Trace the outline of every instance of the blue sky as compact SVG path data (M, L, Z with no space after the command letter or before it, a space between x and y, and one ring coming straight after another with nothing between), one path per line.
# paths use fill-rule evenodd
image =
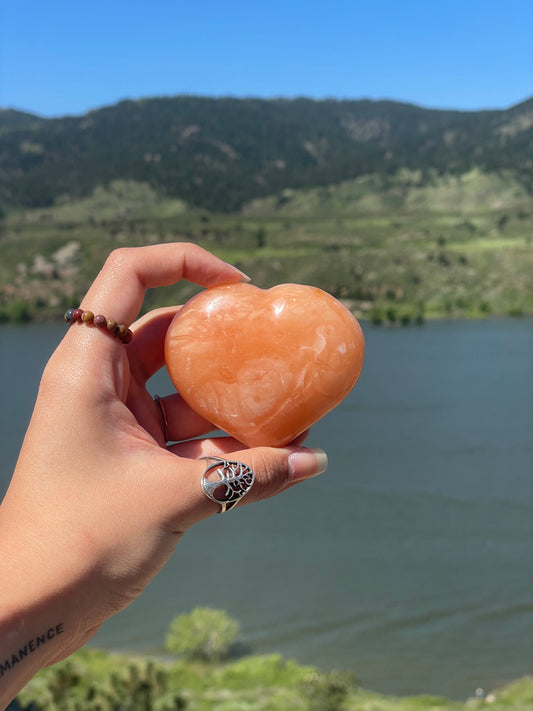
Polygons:
M2 0L0 12L0 107L14 107L48 116L79 113L123 99L178 94L250 96L296 96L350 98L390 98L430 107L467 109L504 108L533 95L533 0L439 0L374 0L360 1L276 0L187 0L106 0Z

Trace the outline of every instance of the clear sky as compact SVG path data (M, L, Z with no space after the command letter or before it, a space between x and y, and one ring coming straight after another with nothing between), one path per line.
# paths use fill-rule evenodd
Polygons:
M285 97L385 98L416 103L428 107L469 109L504 108L533 95L533 0L307 0L86 0L4 0L0 5L0 106L17 108L49 116L80 113L127 98L180 94Z

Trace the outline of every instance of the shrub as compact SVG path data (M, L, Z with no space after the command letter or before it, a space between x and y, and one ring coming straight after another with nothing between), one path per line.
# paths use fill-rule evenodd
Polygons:
M217 670L213 679L217 687L227 689L235 689L239 690L270 687L297 688L316 670L311 667L305 667L292 660L286 660L279 654L256 656L246 656L232 663L225 665Z
M322 673L314 672L303 682L302 687L303 695L307 703L306 708L310 711L341 711L344 709L349 693L353 686L355 681L353 675L347 672L332 671L328 673Z
M507 315L511 317L521 317L524 315L524 311L522 307L520 306L510 306L507 311Z
M389 323L394 324L396 323L397 319L398 316L397 311L394 307L390 306L391 307L387 308L385 314L387 319Z
M227 656L239 633L239 624L223 611L209 608L196 608L190 613L177 616L172 622L167 635L166 644L167 649L173 653L186 659L192 660L196 659L211 662L218 661Z
M370 320L373 325L378 326L383 323L384 317L382 309L377 306L373 306L370 312Z
M32 318L33 312L32 305L28 302L22 299L14 299L7 304L1 311L0 321L9 321L15 323L24 323L29 322Z
M29 711L181 711L186 708L186 701L180 692L169 688L169 676L167 670L159 662L137 660L119 663L107 656L100 658L92 649L90 653L79 652L72 657L54 666L41 671L21 692L17 699L20 708Z

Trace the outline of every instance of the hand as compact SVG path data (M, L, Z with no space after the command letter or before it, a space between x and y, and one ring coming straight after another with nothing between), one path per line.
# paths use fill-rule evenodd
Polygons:
M146 389L146 381L163 366L164 335L177 308L153 311L132 325L133 342L125 346L115 335L91 325L72 324L43 373L37 401L9 490L0 509L0 701L8 701L39 668L63 658L86 642L106 619L132 602L166 562L186 529L220 509L201 492L200 481L207 464L197 459L205 455L228 455L253 467L256 480L244 503L272 496L326 469L325 453L293 444L282 449L264 448L248 449L232 438L201 439L166 446L159 408ZM184 278L206 287L242 280L242 272L191 244L167 244L113 252L82 302L82 307L129 325L138 316L146 288L168 285ZM175 394L164 399L169 439L180 441L209 432L214 426L198 416ZM26 644L26 652L17 663L5 664L22 650Z

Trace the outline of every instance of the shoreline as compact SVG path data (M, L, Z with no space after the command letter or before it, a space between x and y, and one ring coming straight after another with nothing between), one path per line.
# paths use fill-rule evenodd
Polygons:
M533 312L524 311L517 313L495 312L484 314L462 314L452 315L444 313L434 313L424 316L422 320L417 322L415 318L411 317L408 322L403 321L400 317L392 321L385 319L377 321L370 316L363 314L347 305L341 298L340 302L363 324L387 328L423 327L425 323L446 322L477 322L495 320L509 320L533 318ZM0 327L5 326L27 326L49 324L63 324L63 311L59 315L54 312L13 319L0 317ZM150 310L159 308L158 304L151 305ZM142 311L139 317L148 312Z

